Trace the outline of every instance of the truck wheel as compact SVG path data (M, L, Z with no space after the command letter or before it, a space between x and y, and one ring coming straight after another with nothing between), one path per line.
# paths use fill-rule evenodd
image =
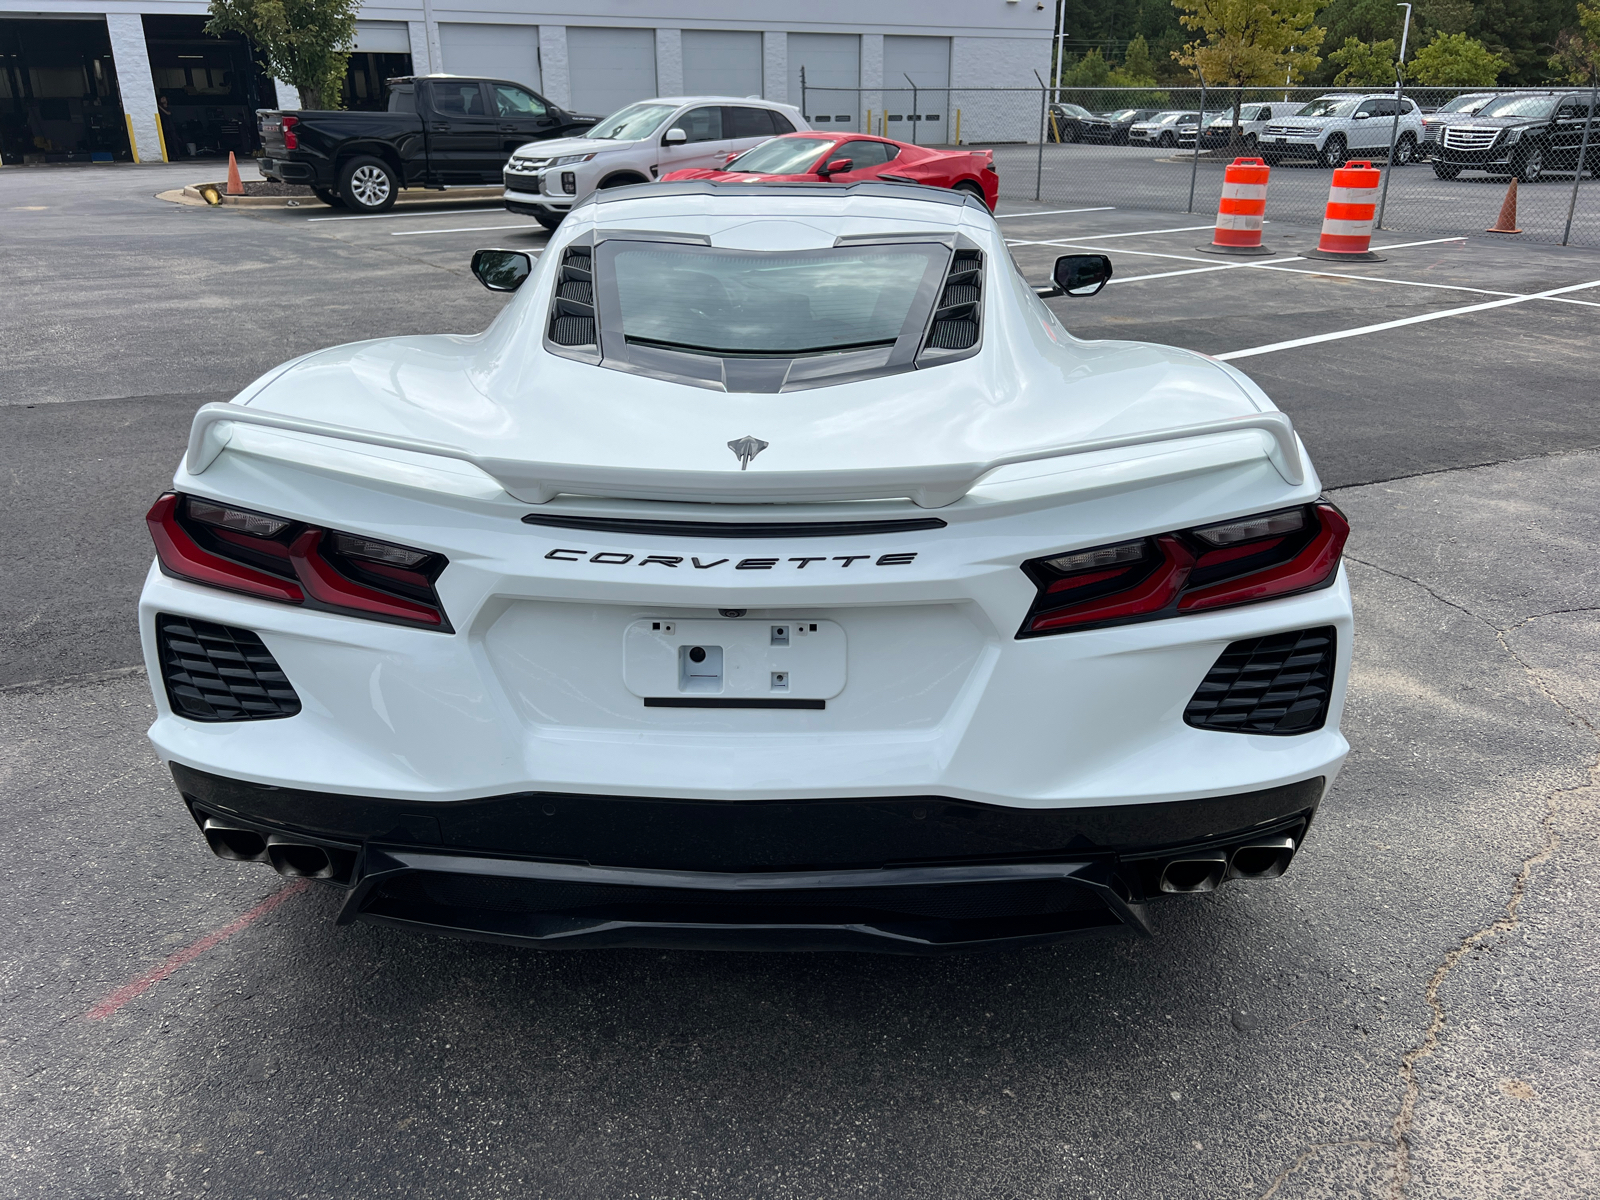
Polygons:
M1544 148L1535 144L1527 150L1514 163L1514 174L1522 183L1532 183L1541 178L1543 172Z
M1434 160L1432 164L1436 177L1445 180L1454 180L1460 173L1461 167Z
M391 208L395 202L399 188L393 170L383 160L368 156L360 156L347 161L340 174L339 194L347 207L364 212L380 212Z
M534 213L535 220L547 230L554 231L558 228L564 219L565 212L551 213Z
M318 200L331 207L345 207L344 200L336 190L325 188L312 187L312 191Z

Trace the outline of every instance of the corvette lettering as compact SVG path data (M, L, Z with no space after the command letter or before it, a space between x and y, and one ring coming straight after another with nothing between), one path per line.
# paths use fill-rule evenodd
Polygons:
M783 559L775 557L743 558L736 562L726 557L703 561L698 557L654 554L639 556L624 552L591 552L582 549L559 548L550 550L544 557L548 560L615 566L631 565L644 566L660 566L675 569L687 564L694 570L707 570L732 564L732 570L772 570L784 563L793 563L796 570L805 569L812 564L835 563L842 569L864 561L879 567L911 565L917 556L917 552L898 552L873 555L808 556Z

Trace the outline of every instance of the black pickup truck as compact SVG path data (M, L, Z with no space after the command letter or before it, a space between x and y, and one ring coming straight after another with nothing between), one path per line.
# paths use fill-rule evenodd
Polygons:
M309 185L323 202L367 213L391 208L401 187L491 186L502 183L502 168L517 147L532 141L572 136L587 129L599 118L569 113L522 85L502 80L435 75L391 79L388 112L259 110L258 115L263 151L258 163L264 177L285 183Z

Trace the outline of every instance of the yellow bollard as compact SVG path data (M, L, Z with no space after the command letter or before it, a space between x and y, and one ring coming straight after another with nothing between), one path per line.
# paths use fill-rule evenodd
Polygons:
M155 119L163 162L171 162L164 138L164 128L161 116L158 111L155 117Z
M1063 141L1062 140L1056 116L1053 110L1049 112L1051 128L1055 136L1054 141L1059 144Z
M132 124L131 114L125 113L125 117L130 145L130 149L133 160L135 164L140 163L136 140Z
M957 108L955 112L955 120L954 143L958 147L961 143L961 109Z
M867 110L865 122L865 131L870 135L872 123L873 110Z

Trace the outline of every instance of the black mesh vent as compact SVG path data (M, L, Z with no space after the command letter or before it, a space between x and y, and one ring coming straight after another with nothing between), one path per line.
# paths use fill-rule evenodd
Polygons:
M980 295L978 287L972 284L960 283L947 286L939 307L948 307L963 304L977 303Z
M1185 722L1197 728L1258 734L1293 735L1321 728L1326 720L1335 666L1336 630L1330 626L1240 641L1230 645L1210 670L1185 709Z
M978 323L973 319L944 319L935 321L928 343L929 348L942 349L967 349L973 346L978 338Z
M448 907L526 913L562 913L637 920L748 922L815 919L830 923L870 918L873 913L951 920L993 919L1099 909L1100 903L1087 888L1063 880L1034 880L878 888L739 890L737 894L699 889L661 888L420 872L385 886L393 892L419 888L432 903ZM781 917L771 911L776 909L791 910Z
M569 250L564 258L563 265L577 270L586 271L591 271L591 257L587 251Z
M582 304L593 305L593 294L592 283L587 281L571 280L562 283L557 293L560 298L575 301Z
M301 711L298 695L258 636L249 630L158 613L156 620L158 653L170 703L177 713L198 721L231 721L288 717Z
M582 317L567 315L557 315L552 322L551 338L556 344L566 346L596 345L595 320L591 317Z

